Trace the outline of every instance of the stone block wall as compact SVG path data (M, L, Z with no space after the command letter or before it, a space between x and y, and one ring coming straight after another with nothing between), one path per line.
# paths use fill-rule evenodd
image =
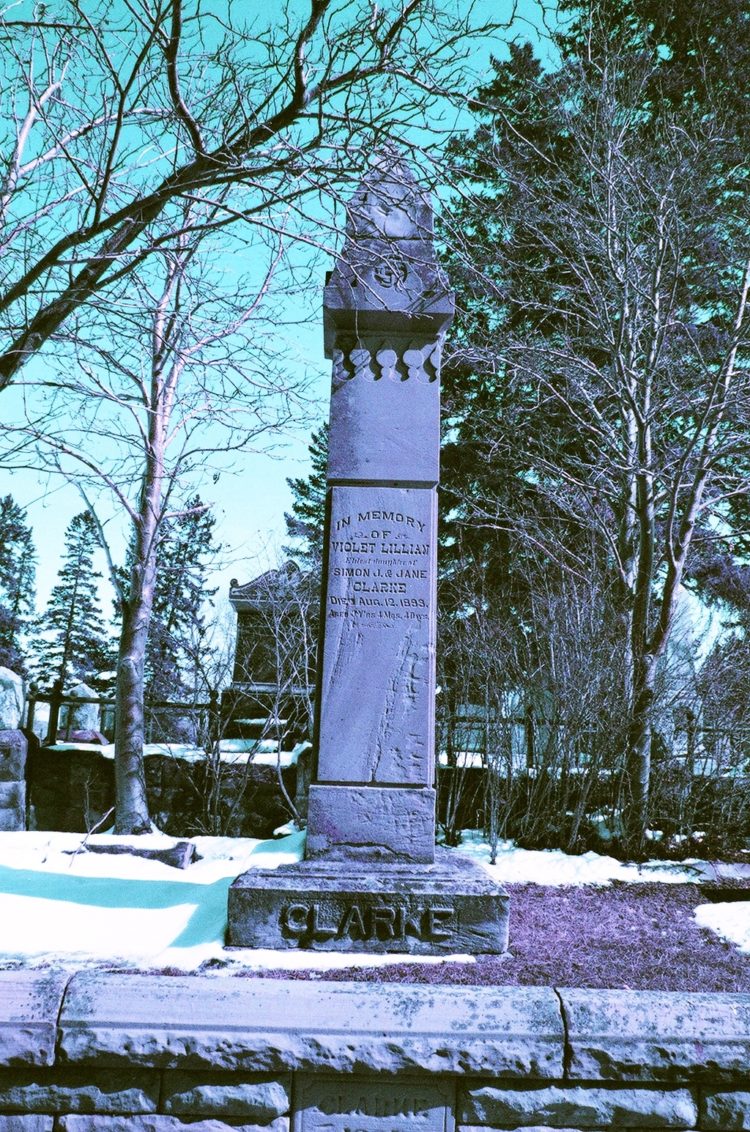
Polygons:
M16 729L0 729L0 832L26 830L26 785L25 780L27 757L27 740L21 731Z
M243 977L38 972L0 971L0 1132L227 1132L231 1130L282 1132L400 1132L416 1128L429 1132L547 1132L551 1130L701 1130L750 1129L750 995L704 994L319 982Z
M148 753L144 761L149 811L156 825L171 836L185 837L208 833L263 838L272 836L274 829L289 820L290 813L279 788L276 767L256 764L222 764L219 783L213 781L207 760L188 760L169 753ZM72 832L88 832L114 805L114 763L96 748L82 746L73 750L40 747L30 755L27 772L28 796L36 828ZM293 799L295 793L296 768L292 767L282 771L285 787Z

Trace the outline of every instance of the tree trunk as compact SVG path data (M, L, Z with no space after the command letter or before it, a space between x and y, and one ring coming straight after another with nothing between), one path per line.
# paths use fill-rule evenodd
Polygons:
M623 816L626 848L632 856L639 858L644 856L649 816L651 759L651 740L653 723L654 693L657 657L650 653L636 659L634 670L634 697L627 755L627 766L626 803Z
M184 263L179 259L172 263L153 317L152 334L151 380L146 458L137 514L133 515L134 531L129 587L122 603L123 621L118 661L116 736L115 740L116 832L122 834L148 832L151 828L146 791L143 759L144 733L144 675L146 651L155 593L157 545L163 514L165 462L168 429L177 386L185 362L177 350L172 358L174 324L170 315Z
M122 627L118 659L116 704L115 765L116 808L115 830L119 834L138 834L151 831L146 790L143 759L144 733L144 691L145 659L155 591L157 542L161 508L161 482L163 467L163 457L159 445L153 444L145 474L132 551L133 557L128 590L122 602ZM158 426L152 425L155 434Z
M144 663L150 613L150 601L144 601L143 595L137 595L125 605L118 663L116 710L115 765L116 809L115 830L117 834L136 834L149 832L151 828L146 791L143 757L144 735Z
M116 704L115 765L116 808L115 830L119 834L137 834L151 831L151 824L148 809L143 759L144 733L144 680L145 658L154 598L156 574L156 554L161 498L161 472L163 464L159 451L150 458L145 475L133 547L133 564L130 571L129 588L122 603L122 627L118 659Z

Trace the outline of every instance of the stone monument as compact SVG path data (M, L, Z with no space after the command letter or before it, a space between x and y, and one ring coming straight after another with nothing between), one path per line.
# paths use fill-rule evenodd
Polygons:
M24 701L23 682L20 676L5 667L0 667L0 832L26 830L26 763L28 746L26 737L20 730L23 715Z
M507 946L507 896L481 868L456 854L435 848L434 727L436 604L436 539L440 425L439 384L441 342L453 316L453 297L434 253L431 203L394 147L382 148L349 204L345 246L324 291L325 354L333 359L321 645L316 718L317 767L309 797L306 857L299 865L242 874L229 889L229 946L412 952L503 952Z

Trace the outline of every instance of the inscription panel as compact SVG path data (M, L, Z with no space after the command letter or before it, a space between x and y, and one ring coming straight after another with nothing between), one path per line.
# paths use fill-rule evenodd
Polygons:
M295 1103L294 1132L408 1132L416 1128L428 1132L454 1132L454 1087L449 1083L433 1079L401 1078L389 1081L369 1078L331 1077L298 1075L295 1086Z
M321 715L318 781L431 785L433 773L434 715L433 701L435 628L434 593L436 563L435 542L436 495L433 489L336 487L332 494Z

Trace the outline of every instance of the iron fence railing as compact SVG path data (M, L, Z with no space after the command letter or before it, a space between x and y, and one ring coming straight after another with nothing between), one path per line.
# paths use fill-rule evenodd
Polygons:
M116 705L111 696L101 695L82 697L64 693L61 681L57 680L48 691L41 690L35 683L30 685L27 700L25 727L33 732L37 703L50 703L49 718L43 744L52 745L59 739L61 732L68 737L73 729L69 723L72 709L88 704L100 706L101 722L99 729L106 737L113 737L116 729ZM205 718L205 729L209 742L213 742L220 735L220 702L218 693L212 691L207 701L173 701L145 699L144 706L147 716L157 711L180 711L189 712Z

